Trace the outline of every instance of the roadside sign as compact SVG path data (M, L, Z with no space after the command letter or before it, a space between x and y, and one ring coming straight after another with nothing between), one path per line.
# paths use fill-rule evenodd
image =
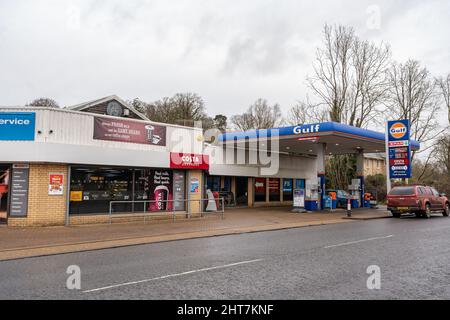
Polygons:
M296 208L304 208L305 206L305 190L303 189L294 189L293 203L293 207Z
M394 121L389 121L387 127L387 143L388 151L387 149L389 172L389 176L391 179L406 178L411 178L412 174L411 167L411 155L410 132L410 127L409 120L396 120Z

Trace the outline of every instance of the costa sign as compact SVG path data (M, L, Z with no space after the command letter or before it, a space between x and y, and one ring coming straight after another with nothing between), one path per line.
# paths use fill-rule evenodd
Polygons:
M209 156L200 154L194 154L174 153L170 153L170 168L175 169L190 169L209 170Z

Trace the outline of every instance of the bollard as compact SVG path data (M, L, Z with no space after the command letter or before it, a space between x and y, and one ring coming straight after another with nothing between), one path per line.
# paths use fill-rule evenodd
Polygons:
M348 198L347 209L347 216L350 217L352 216L351 204L351 200L352 199Z

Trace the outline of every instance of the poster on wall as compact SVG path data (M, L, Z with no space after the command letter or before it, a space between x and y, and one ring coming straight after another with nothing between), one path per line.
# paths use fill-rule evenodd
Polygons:
M274 178L270 178L269 181L269 192L272 193L279 194L280 192L280 179Z
M122 142L163 146L166 146L166 127L158 125L126 120L95 117L94 120L94 139L98 140L102 140Z
M198 178L192 177L190 180L190 193L200 193L199 180Z
M293 189L293 180L291 179L283 179L283 192L288 193L292 193Z
M162 170L151 170L150 173L149 180L150 198L151 202L149 208L150 211L171 211L173 206L172 199L173 201L173 175L172 171L168 170L160 169Z
M264 178L255 178L255 193L260 194L265 194L266 190L266 179Z
M50 174L49 176L48 195L54 196L57 195L62 195L64 194L63 190L64 176L63 174Z

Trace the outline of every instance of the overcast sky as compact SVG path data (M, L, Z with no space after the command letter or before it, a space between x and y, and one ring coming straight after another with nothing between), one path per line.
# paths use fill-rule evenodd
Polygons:
M20 105L42 96L53 97L63 106L71 105L116 93L124 99L140 98L148 102L179 92L195 92L204 97L209 115L240 113L259 97L267 98L271 103L279 102L284 112L298 100L304 98L306 93L305 77L310 73L316 47L320 45L322 28L325 23L351 25L361 38L386 42L391 45L394 58L401 61L411 58L419 59L435 76L450 72L450 1L355 1L287 1L248 0L244 1L216 0L191 1L99 0L62 1L58 0L0 0L0 105Z

